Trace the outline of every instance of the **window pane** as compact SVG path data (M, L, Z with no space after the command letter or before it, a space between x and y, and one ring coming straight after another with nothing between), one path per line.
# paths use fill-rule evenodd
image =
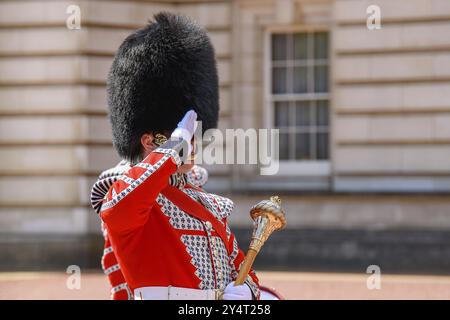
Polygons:
M307 59L307 34L305 33L299 33L294 35L294 59L299 60L303 60Z
M329 122L329 116L328 105L328 101L317 101L316 104L316 122L318 126L328 126Z
M280 127L287 127L289 124L289 106L288 102L276 102L275 105L275 126L279 128Z
M287 36L285 35L274 34L273 36L272 34L272 60L286 60L287 58Z
M272 78L272 89L273 93L285 93L287 92L287 88L286 77L287 69L283 67L274 67L272 70L273 73Z
M294 93L306 93L307 91L307 68L305 67L295 67L294 70Z
M279 137L280 141L279 146L279 156L280 160L288 160L289 158L289 135L286 133L280 133Z
M328 90L328 67L326 66L315 66L314 69L314 91L317 92L327 92Z
M328 129L330 120L329 102L325 100L315 100L314 93L327 93L329 89L329 69L327 60L329 59L329 34L325 32L315 32L311 33L301 33L273 34L271 46L272 61L276 62L272 67L272 94L311 94L313 100L303 101L283 101L274 103L274 126L280 129L280 137L279 154L281 160L295 159L300 160L320 160L329 159L329 133Z
M314 33L314 58L319 59L327 59L328 57L328 33L322 32L318 33Z
M307 126L311 125L311 110L310 103L307 101L298 101L300 102L296 102L295 118L297 127L298 126Z
M317 156L317 159L321 160L329 158L329 154L328 149L329 145L328 138L328 133L317 133L316 140L317 138L316 144L317 148L316 152Z
M295 151L296 159L301 160L309 160L311 159L310 150L310 134L308 133L299 133L301 134L296 134L296 149Z

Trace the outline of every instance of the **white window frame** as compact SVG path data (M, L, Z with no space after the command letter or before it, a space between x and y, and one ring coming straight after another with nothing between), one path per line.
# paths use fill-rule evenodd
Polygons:
M264 120L266 128L274 128L274 102L275 100L272 93L272 72L271 45L271 35L277 33L284 34L289 33L304 32L308 33L315 32L330 32L329 28L325 27L293 26L287 27L283 26L281 27L270 27L265 30L264 35L264 50L263 55L264 75L263 79L264 85ZM328 158L327 160L280 160L278 175L301 176L329 176L331 172L331 162ZM286 96L297 100L308 99L314 100L320 97L329 101L329 107L331 103L330 84L328 93L302 94L287 94ZM329 154L331 157L331 123L329 123L330 130L329 131ZM331 75L331 51L328 58L329 74L329 82ZM331 113L329 118L331 122Z

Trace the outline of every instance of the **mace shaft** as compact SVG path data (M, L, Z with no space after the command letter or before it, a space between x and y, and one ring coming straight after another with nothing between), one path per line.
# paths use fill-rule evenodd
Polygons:
M255 250L250 248L247 253L245 257L244 261L241 266L237 277L235 281L235 286L244 284L245 281L248 275L256 257L258 253L259 252Z

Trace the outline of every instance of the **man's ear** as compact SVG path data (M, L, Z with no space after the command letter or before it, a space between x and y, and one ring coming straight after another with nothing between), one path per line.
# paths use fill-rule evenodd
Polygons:
M147 154L154 150L155 148L155 146L153 142L154 137L153 136L151 133L146 133L141 136L141 143L144 153Z

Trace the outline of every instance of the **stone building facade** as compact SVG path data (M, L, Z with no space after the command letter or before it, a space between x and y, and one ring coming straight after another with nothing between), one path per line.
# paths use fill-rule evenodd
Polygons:
M220 128L280 128L280 174L262 177L257 166L211 166L208 190L230 194L237 206L233 220L244 246L249 236L250 222L247 212L251 205L273 193L281 194L288 214L289 228L268 244L259 261L261 267L364 271L368 264L377 264L388 271L448 272L450 264L450 160L450 37L450 2L446 0L164 0L157 1L133 0L43 0L27 1L0 1L0 262L0 269L58 268L72 263L94 268L98 262L99 242L99 222L89 205L89 190L99 172L119 161L112 147L110 129L106 114L105 79L115 51L127 34L144 25L156 12L169 11L187 14L206 27L215 46L220 79ZM367 8L374 3L381 9L381 29L367 29ZM81 13L80 29L71 30L66 25L71 5L78 5Z

